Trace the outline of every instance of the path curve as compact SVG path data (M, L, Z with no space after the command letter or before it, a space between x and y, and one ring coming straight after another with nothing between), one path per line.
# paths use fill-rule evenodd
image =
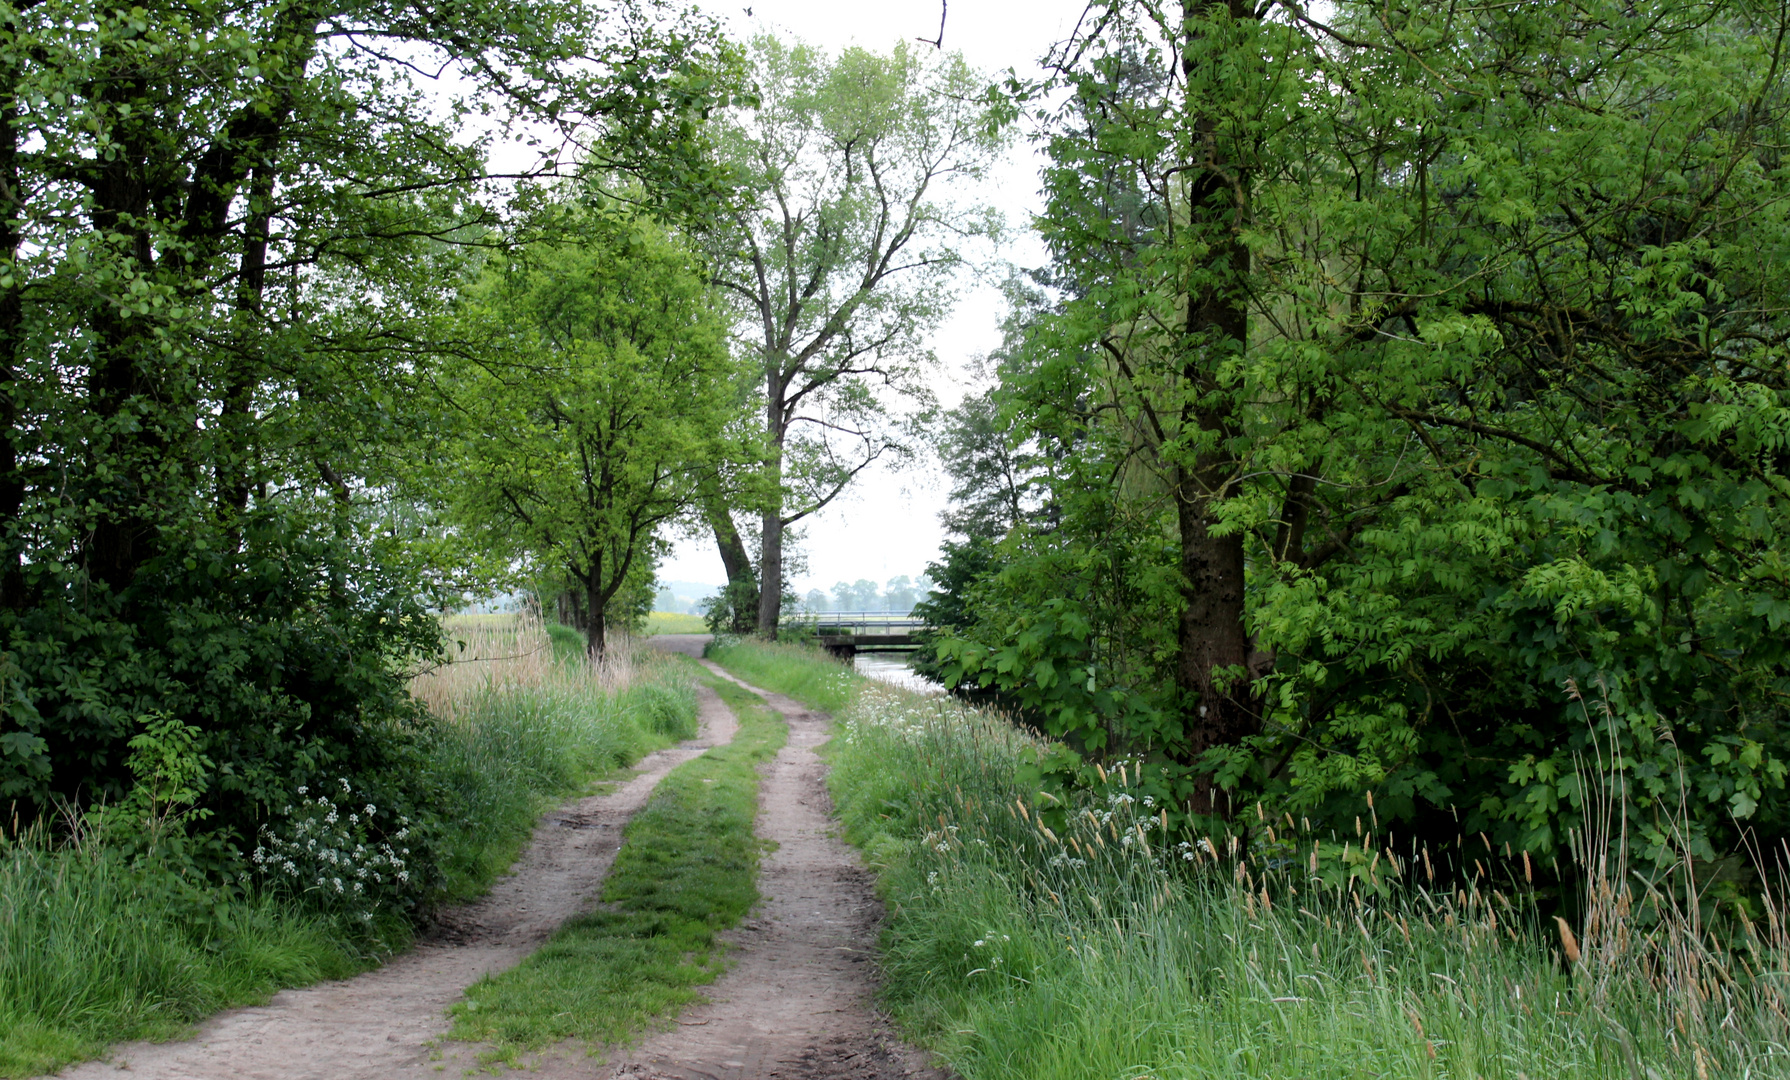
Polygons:
M733 715L712 691L699 687L699 733L696 738L650 754L635 765L635 775L612 792L575 800L544 816L518 864L481 899L443 914L436 929L410 951L357 978L277 993L267 1005L225 1011L202 1024L195 1039L170 1043L127 1043L114 1048L108 1061L86 1062L57 1074L67 1080L98 1080L124 1070L147 1080L386 1080L401 1077L441 1077L432 1043L450 1027L445 1012L477 978L512 967L548 937L560 924L591 905L622 841L622 826L644 805L657 783L678 765L732 739L737 726Z
M758 887L763 899L751 918L727 936L736 946L730 968L708 992L710 1003L686 1010L672 1029L648 1037L613 1068L596 1075L619 1080L948 1080L953 1075L928 1065L924 1054L901 1042L873 1007L875 947L883 913L856 852L837 837L823 761L814 752L829 736L830 719L792 699L747 684L705 660L708 669L760 695L789 722L789 741L764 770L756 832L777 845L761 864ZM706 640L706 635L678 635L674 640L650 639L656 645L683 651Z

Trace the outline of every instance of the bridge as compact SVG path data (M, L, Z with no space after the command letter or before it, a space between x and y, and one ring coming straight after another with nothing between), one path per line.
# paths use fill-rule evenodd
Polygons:
M924 620L911 615L886 611L857 611L853 612L821 612L811 616L821 644L833 655L848 658L862 651L909 651L919 646L914 634L925 626Z

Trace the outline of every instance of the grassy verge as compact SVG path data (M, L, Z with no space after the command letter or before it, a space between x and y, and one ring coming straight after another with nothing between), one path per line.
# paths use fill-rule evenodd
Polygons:
M1668 920L1648 921L1629 909L1621 881L1605 878L1587 904L1598 917L1580 927L1582 956L1569 964L1551 920L1544 925L1516 883L1433 891L1418 859L1398 858L1367 821L1360 836L1326 838L1323 873L1309 872L1310 845L1290 820L1251 822L1257 855L1240 858L1165 838L1127 770L1070 808L1056 807L1020 779L1046 745L996 716L862 680L837 718L830 782L847 832L877 872L892 915L882 944L886 1002L912 1035L939 1051L966 1080L1337 1080L1376 1077L1470 1080L1790 1076L1790 1025L1782 998L1786 955L1762 924L1751 953L1722 953ZM799 694L799 661L777 654L724 660L761 685ZM1335 874L1337 854L1356 860L1347 874Z
M98 845L54 850L29 839L0 851L0 1077L33 1076L103 1052L109 1039L176 1037L198 1019L224 1007L263 1000L279 988L354 974L364 963L332 922L267 898L232 904L208 919L169 904L162 883L115 851Z
M621 1042L700 998L699 987L713 981L724 967L718 932L737 924L759 897L754 884L761 845L752 832L757 809L758 767L782 746L788 732L780 717L751 693L704 673L698 675L719 693L741 721L736 738L673 770L627 827L623 846L600 895L605 907L566 923L545 945L513 969L475 984L455 1010L451 1038L492 1043L491 1059L514 1062L519 1054L573 1038L597 1047Z
M710 658L748 682L760 687L797 698L813 708L836 713L847 706L867 680L855 673L848 664L834 659L818 647L750 641L737 641L710 649Z
M431 734L425 758L430 780L453 811L440 847L447 900L462 900L482 893L515 859L541 812L656 749L696 734L696 703L683 670L660 660L639 666L623 688L607 691L592 678L573 675L521 684L497 682L464 695Z
M232 895L201 889L172 871L92 839L51 846L40 831L0 830L0 1077L34 1076L101 1053L115 1040L180 1038L195 1022L223 1008L260 1002L280 989L353 974L404 943L405 927L393 921L381 941L287 900L254 893ZM620 656L602 668L554 660L553 641L538 627L522 638L496 620L449 627L466 644L464 664L453 664L416 687L440 719L419 747L426 789L437 792L443 825L436 844L445 902L478 894L512 862L542 810L650 750L695 733L695 700L685 672L668 661Z

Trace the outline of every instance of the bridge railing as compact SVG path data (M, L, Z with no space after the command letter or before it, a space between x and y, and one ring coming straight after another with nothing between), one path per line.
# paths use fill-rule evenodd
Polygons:
M907 614L888 611L836 611L814 613L812 617L817 631L822 634L893 632L908 632L925 627L924 619Z

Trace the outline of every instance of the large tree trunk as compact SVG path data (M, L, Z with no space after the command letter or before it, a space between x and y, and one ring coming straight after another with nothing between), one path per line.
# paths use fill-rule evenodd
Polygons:
M1177 682L1190 713L1185 720L1184 760L1191 765L1213 747L1233 744L1259 730L1260 716L1248 668L1250 645L1244 619L1244 555L1242 535L1212 536L1211 502L1198 494L1187 494L1200 486L1197 477L1185 476L1176 497L1184 597L1178 625ZM1229 815L1230 807L1210 779L1203 779L1187 809L1196 813Z
M267 260L272 215L273 181L271 167L262 163L251 170L247 196L249 216L244 226L245 247L241 257L237 299L240 351L229 361L218 424L223 437L222 456L217 466L219 513L232 538L240 543L240 517L247 508L254 482L253 398L260 376L251 343L261 331Z
M770 443L770 459L768 463L767 503L762 515L757 632L760 637L773 640L777 637L783 587L783 539L785 524L783 517L782 458L788 427L785 398L786 390L781 363L774 359L767 362L766 428Z
M757 623L760 637L774 639L777 633L783 587L782 572L782 552L784 524L778 510L766 510L762 520L761 575Z
M22 352L24 319L19 273L15 268L13 284L0 289L0 531L0 607L18 609L24 606L21 531L25 484L19 468L19 409L15 397L18 366ZM19 142L16 124L20 110L9 102L0 113L0 259L10 266L16 261L22 239L20 223L24 193L18 160ZM8 86L17 84L17 70L8 70ZM16 16L8 21L16 29Z
M755 627L759 597L756 573L731 514L718 492L709 492L704 497L704 513L716 540L728 579L727 595L731 606L732 618L731 630L735 633L750 633Z
M1178 626L1177 683L1189 713L1184 719L1184 761L1192 764L1213 747L1232 745L1260 730L1261 716L1249 666L1250 644L1246 626L1243 536L1213 536L1213 501L1240 467L1229 447L1239 425L1228 400L1219 393L1218 370L1228 358L1247 347L1248 326L1243 287L1251 259L1240 237L1249 180L1247 162L1233 160L1216 120L1199 119L1195 123L1209 167L1189 177L1189 227L1204 255L1188 275L1199 286L1186 298L1185 359L1182 374L1190 398L1180 417L1183 427L1202 431L1201 449L1191 466L1176 467L1174 477L1184 598ZM1188 17L1205 17L1227 11L1233 20L1253 17L1253 10L1239 0L1185 0ZM1231 808L1208 777L1201 782L1187 808L1197 813L1228 814ZM1191 32L1182 62L1191 82L1200 62L1214 62Z

